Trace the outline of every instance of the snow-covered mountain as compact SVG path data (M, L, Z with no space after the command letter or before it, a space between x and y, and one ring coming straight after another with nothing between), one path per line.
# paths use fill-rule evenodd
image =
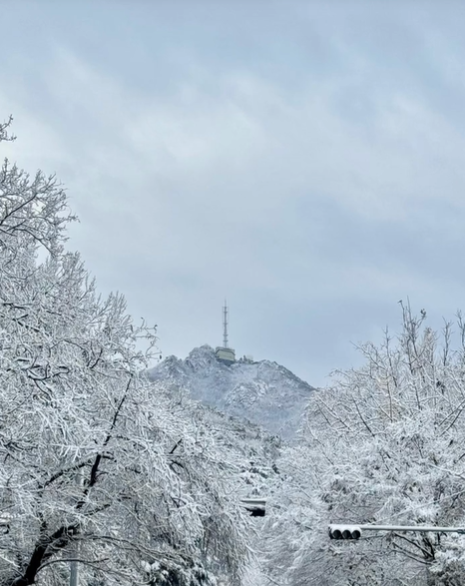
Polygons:
M171 355L147 373L153 382L161 381L165 384L171 384L188 391L193 398L233 416L248 420L261 426L270 433L278 435L285 439L292 439L300 425L302 415L307 401L313 388L284 367L276 363L265 360L257 362L244 358L230 364L226 364L217 358L214 349L206 344L191 351L187 358L183 360Z

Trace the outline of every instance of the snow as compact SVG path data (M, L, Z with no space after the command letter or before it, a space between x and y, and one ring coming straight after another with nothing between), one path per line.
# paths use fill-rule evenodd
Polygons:
M151 381L169 383L187 390L193 398L215 407L221 411L239 418L248 420L261 426L270 434L277 435L286 440L295 439L297 429L301 426L303 412L310 396L314 389L283 366L267 360L252 362L248 359L241 359L231 365L227 365L218 360L213 349L208 344L192 350L186 359L182 360L172 355L148 372Z

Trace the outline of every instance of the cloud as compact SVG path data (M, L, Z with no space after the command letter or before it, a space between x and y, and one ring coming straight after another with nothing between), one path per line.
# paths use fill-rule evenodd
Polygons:
M113 62L108 53L92 55L59 38L54 39L47 66L28 81L5 69L0 74L0 107L16 115L18 142L9 152L24 166L57 171L69 188L71 204L82 220L72 228L70 246L80 249L103 290L120 289L126 293L132 311L159 323L163 347L167 352L187 353L194 345L221 338L219 305L229 295L239 344L246 353L276 358L305 374L312 384L334 360L335 368L347 359L350 340L366 338L395 315L397 299L410 295L422 305L435 304L438 312L457 305L463 294L456 256L464 243L462 231L464 171L463 111L444 107L448 88L463 92L449 44L431 24L425 33L411 19L401 24L394 14L381 35L381 21L354 12L348 22L325 15L313 18L310 33L305 35L309 21L297 21L292 10L286 17L285 31L278 34L278 20L269 30L259 26L252 44L252 24L229 31L228 44L217 44L216 19L210 24L182 24L190 31L178 48L163 34L140 32L145 44L130 52L129 36L122 41L128 53L123 60L119 48ZM103 47L113 41L110 32L101 25ZM395 31L397 40L394 48L381 36ZM256 47L248 61L243 46ZM332 339L337 350L330 360ZM433 66L427 64L438 47Z

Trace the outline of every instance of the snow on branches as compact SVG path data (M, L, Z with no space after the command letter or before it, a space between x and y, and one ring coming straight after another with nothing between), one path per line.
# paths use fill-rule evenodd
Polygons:
M365 533L357 543L331 542L327 537L328 523L465 526L465 324L460 313L457 317L458 347L453 348L454 326L446 322L441 337L426 325L426 311L415 317L408 304L401 304L403 329L395 340L386 331L383 343L378 346L368 343L359 348L365 357L365 365L358 369L337 373L332 387L316 391L310 399L301 445L287 450L278 466L289 478L275 504L281 511L268 521L268 574L282 585L347 584L430 586L463 584L465 580L464 548L465 537L457 534ZM285 568L280 572L275 569L281 559Z
M68 560L78 559L83 582L105 584L163 583L162 576L180 585L209 584L209 574L227 573L235 584L246 549L240 534L245 518L234 498L224 496L228 478L228 457L209 440L208 431L199 439L199 422L174 407L168 392L152 387L141 372L148 364L156 345L155 331L144 323L137 327L127 314L124 298L117 294L101 299L78 254L64 251L67 224L75 218L67 210L66 195L54 179L39 172L33 179L6 160L0 172L0 581L1 585L62 584L68 579ZM7 139L8 123L0 125L0 142ZM38 262L37 253L43 247L47 252L44 262ZM144 338L147 350L141 351L140 340Z

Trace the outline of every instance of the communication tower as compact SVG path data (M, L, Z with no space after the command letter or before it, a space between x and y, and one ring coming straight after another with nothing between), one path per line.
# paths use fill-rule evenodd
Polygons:
M224 348L228 348L228 330L227 332L228 326L228 310L227 305L225 299L225 304L223 308L223 346Z
M228 344L228 309L227 304L225 299L225 303L223 307L223 346L217 347L215 352L217 359L226 364L233 364L236 360L235 353L234 349L230 348Z

